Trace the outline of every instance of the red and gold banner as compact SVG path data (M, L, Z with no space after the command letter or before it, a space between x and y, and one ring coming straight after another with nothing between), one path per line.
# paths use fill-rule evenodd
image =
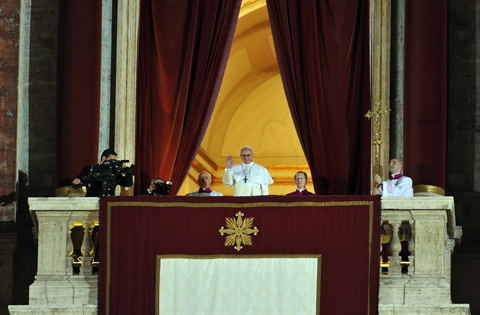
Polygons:
M100 314L155 314L156 262L157 255L292 255L299 254L322 255L320 314L377 314L379 242L379 208L380 200L378 196L335 196L331 197L313 196L288 197L280 196L234 197L140 197L102 197L101 202L101 223L100 297L99 306ZM244 215L240 223L236 215L240 212Z

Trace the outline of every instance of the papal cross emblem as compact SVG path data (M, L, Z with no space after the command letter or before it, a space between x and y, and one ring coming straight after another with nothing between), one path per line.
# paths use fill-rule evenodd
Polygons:
M256 226L252 228L254 218L249 218L241 219L245 215L239 211L236 215L238 219L232 218L225 218L227 229L222 226L219 231L223 237L224 233L228 234L225 239L225 246L234 246L235 250L239 251L243 248L242 244L252 246L252 238L249 234L257 235L259 231Z

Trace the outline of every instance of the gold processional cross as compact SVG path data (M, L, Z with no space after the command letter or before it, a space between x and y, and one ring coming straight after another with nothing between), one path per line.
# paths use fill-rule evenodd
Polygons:
M382 143L381 138L381 122L380 117L382 114L386 114L392 110L388 108L380 109L381 102L378 98L375 102L375 111L371 112L370 110L366 113L365 117L366 117L370 120L372 117L373 129L373 141L372 143L375 147L375 167L373 177L375 173L376 174L380 174L380 147ZM374 181L376 188L379 185Z

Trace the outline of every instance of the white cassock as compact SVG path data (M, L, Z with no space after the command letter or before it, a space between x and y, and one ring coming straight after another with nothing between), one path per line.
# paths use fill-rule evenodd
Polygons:
M223 179L224 184L228 187L234 186L233 196L246 196L269 195L268 185L274 184L274 182L267 169L261 165L255 164L253 161L247 165L243 163L235 165L231 168L226 168L224 172Z
M391 179L382 182L382 186L379 188L380 194L384 197L396 197L400 196L407 197L413 197L413 187L412 189L413 182L411 178L403 175L397 179Z

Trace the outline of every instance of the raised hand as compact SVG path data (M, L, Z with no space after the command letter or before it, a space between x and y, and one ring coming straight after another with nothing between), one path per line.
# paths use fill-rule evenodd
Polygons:
M374 180L376 183L381 184L382 182L382 181L381 177L377 174L375 174L374 179Z
M227 158L227 168L232 168L233 166L234 160L233 162L233 158L230 154Z

